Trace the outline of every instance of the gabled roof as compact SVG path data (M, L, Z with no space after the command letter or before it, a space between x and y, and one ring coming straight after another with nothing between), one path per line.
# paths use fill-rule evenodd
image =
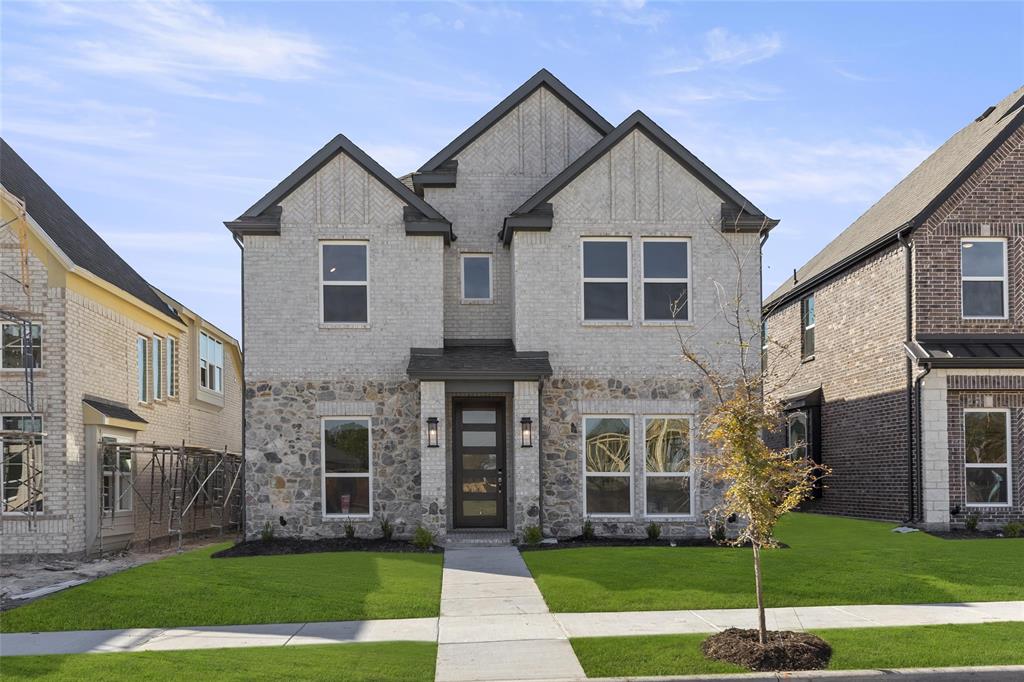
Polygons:
M541 86L545 86L592 127L602 134L608 134L614 127L595 110L546 69L542 69L533 76L462 133L421 167L417 173L426 173L436 171L522 102Z
M510 244L514 230L551 230L551 208L547 202L634 130L640 131L672 158L681 164L725 202L729 209L724 212L723 229L751 229L757 231L774 227L779 222L768 217L759 209L641 111L636 111L546 184L511 214L505 221L501 236L505 244Z
M4 140L0 138L0 184L23 201L27 212L52 241L73 263L149 305L159 312L178 321L178 316L157 294L140 274L118 255Z
M345 136L339 134L304 162L281 182L234 221L225 221L225 226L235 234L280 234L280 211L278 204L319 170L339 153L345 154L391 191L413 211L406 211L407 233L425 235L434 234L444 236L448 240L453 238L449 221L400 180L385 170L382 166Z
M1019 127L1024 117L1024 89L1022 86L954 135L877 202L797 271L795 283L791 277L765 300L764 305L779 305L807 291L895 241L898 237L924 222Z

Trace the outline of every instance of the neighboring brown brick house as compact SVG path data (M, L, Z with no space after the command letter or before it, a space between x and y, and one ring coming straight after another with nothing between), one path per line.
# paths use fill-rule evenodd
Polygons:
M1020 88L958 132L764 301L768 393L784 402L789 442L806 442L812 456L832 469L819 496L807 506L817 511L872 518L915 521L934 529L960 525L975 516L983 527L1024 519L1024 128L1024 88Z

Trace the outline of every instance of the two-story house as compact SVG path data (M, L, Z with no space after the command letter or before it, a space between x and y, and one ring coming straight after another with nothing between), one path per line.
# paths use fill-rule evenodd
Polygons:
M226 223L243 249L247 527L251 537L265 524L287 523L283 533L309 537L341 535L349 523L362 535L374 534L385 516L406 536L420 524L442 536L464 529L489 529L517 535L532 525L555 537L577 535L588 518L600 533L640 534L653 519L674 535L706 533L704 514L717 497L694 469L694 455L706 446L696 437L703 389L698 373L680 359L680 334L735 366L741 356L718 295L739 281L755 339L759 317L760 240L774 222L640 111L614 126L548 72L541 70L409 176L398 179L340 134L237 219ZM733 253L744 253L742 278Z
M3 508L0 517L0 555L4 559L39 556L77 556L169 534L168 508L158 517L156 508L168 505L169 485L159 501L150 496L154 481L173 472L156 470L142 455L133 454L127 444L155 443L241 452L242 429L241 349L233 338L191 310L152 287L131 267L5 142L0 139L0 183L2 187L0 230L0 437ZM101 443L125 444L113 463ZM18 433L42 433L35 442ZM178 482L178 497L190 482ZM22 338L25 327L30 329L29 344Z
M770 392L789 409L788 434L791 445L808 447L813 458L831 467L831 474L809 508L829 513L918 522L937 529L961 526L970 518L990 527L1024 519L1024 129L1024 91L1023 87L986 110L944 144L765 300L763 309Z

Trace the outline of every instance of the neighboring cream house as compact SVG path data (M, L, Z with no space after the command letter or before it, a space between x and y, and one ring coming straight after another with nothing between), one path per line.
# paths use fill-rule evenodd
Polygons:
M0 545L4 559L34 555L77 556L103 548L124 546L134 537L167 534L169 527L137 529L143 487L133 482L130 457L114 471L104 470L97 452L99 442L183 444L240 453L242 433L241 356L237 341L184 306L153 288L106 244L5 141L0 141L0 181L3 191L0 250L0 313L4 313L0 385L0 431L43 431L39 475L32 480L31 467L5 444L3 516L0 522ZM30 419L21 345L14 316L32 321L34 405Z

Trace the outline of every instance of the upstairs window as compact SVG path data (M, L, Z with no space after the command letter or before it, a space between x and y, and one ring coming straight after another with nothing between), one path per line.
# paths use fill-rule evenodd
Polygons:
M200 342L199 354L200 364L200 386L209 390L219 393L223 392L222 380L223 376L223 343L204 332L200 332L199 336Z
M368 279L367 246L366 242L323 242L321 246L321 322L326 323L368 323Z
M488 254L462 254L462 301L467 302L490 302L493 297L491 272L492 268L492 256Z
M154 336L152 342L152 361L153 393L155 401L163 398L164 386L164 373L162 365L163 351L162 338Z
M165 374L166 392L169 398L176 395L175 381L177 344L175 338L171 337L167 337L166 342L166 353Z
M630 292L630 252L628 239L610 238L583 239L582 247L583 319L588 322L620 322L629 320L631 311Z
M968 506L1010 505L1010 411L1006 409L969 409L964 411L966 502Z
M5 323L0 326L0 364L1 369L24 369L23 345L21 336L24 325L17 323ZM41 368L41 326L36 324L31 324L31 338L32 366L36 369Z
M686 321L690 318L689 295L689 241L680 239L644 239L643 244L643 297L644 321Z
M148 359L149 355L148 348L148 340L143 337L137 337L137 395L139 403L148 401Z
M801 300L801 351L802 358L807 359L812 358L815 354L815 298L813 294Z
M1006 240L1001 239L964 239L961 244L962 314L964 318L987 318L1006 319L1008 307Z

